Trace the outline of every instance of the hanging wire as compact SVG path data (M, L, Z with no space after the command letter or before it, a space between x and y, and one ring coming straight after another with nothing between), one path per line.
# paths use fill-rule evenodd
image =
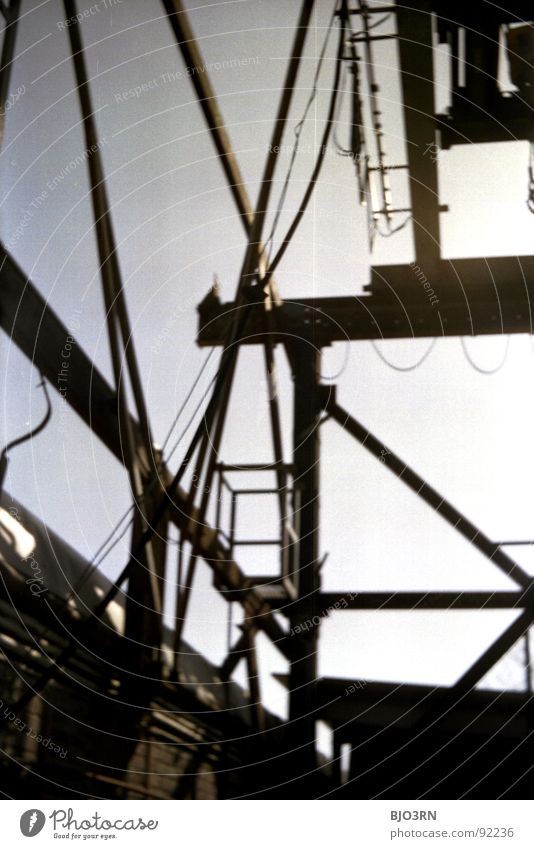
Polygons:
M100 554L106 547L115 534L118 533L121 526L130 513L134 510L135 505L131 504L124 512L116 524L113 530L109 533L107 537L99 547L93 556L88 566L97 568L106 558L111 551L123 537L126 532L130 527L133 520L130 521L119 537L115 540L107 551L99 558Z
M339 75L343 37L345 30L345 20L343 20L340 32L340 43L336 65L336 71L330 107L327 122L327 130L323 138L323 142L327 142L330 132L330 126L332 122L332 112L335 107L337 92L337 88L339 84ZM178 439L170 453L169 458L173 454L183 436L189 427L191 422L198 411L201 405L204 401L210 389L218 376L215 375L196 408L186 427ZM310 193L306 192L300 209L294 222L295 229L307 205ZM101 562L124 535L132 523L133 518L128 524L121 534L113 543L111 547L102 557L99 562ZM310 107L316 95L317 86L317 82L320 70L320 65L316 71L314 84L314 88L311 95L307 109ZM316 179L320 170L324 153L324 143L323 146L323 155L320 156L313 173L312 180ZM287 245L292 236L294 231L290 228L289 233L283 246L279 251L278 259L280 258L280 254L284 252ZM173 423L171 427L172 432L185 406L193 391L191 391ZM299 129L297 124L296 132L297 138L295 148L298 147L298 140L302 127ZM327 35L328 36L330 30L335 16L336 7L335 6ZM119 525L127 516L130 511L133 507L133 504L119 521ZM96 564L92 564L88 570L89 575L96 569ZM121 580L120 577L114 586L118 589ZM323 47L323 55L326 48L327 39L325 39L325 43ZM160 510L162 512L164 501L160 502ZM208 362L204 362L201 372L203 371ZM288 186L284 185L284 197ZM128 566L124 569L122 574L126 574ZM306 112L301 122L302 124L305 119L307 112ZM103 548L106 543L100 546L99 552ZM167 444L170 433L164 442ZM286 177L286 183L289 183L289 177ZM105 604L109 602L105 596ZM16 703L20 704L23 697ZM143 536L147 536L147 531L145 531ZM150 490L147 487L145 494ZM179 479L176 475L175 480L178 481ZM294 156L296 156L296 152L294 149ZM281 205L278 214L277 218L281 209ZM131 558L135 557L134 553ZM275 223L278 223L276 218ZM277 257L274 261L277 262ZM154 485L155 481L151 483Z
M470 366L477 372L484 375L493 375L499 372L504 366L507 360L510 346L511 337L509 334L506 339L506 343L504 353L500 362L497 366L491 369L485 369L477 365L472 358L468 350L465 337L460 337L460 340L464 354Z
M374 340L370 340L375 351L381 360L391 369L398 372L410 372L414 371L421 366L431 353L437 341L437 336L431 342L428 348L420 359L415 363L409 366L399 366L389 361L380 350L377 344Z

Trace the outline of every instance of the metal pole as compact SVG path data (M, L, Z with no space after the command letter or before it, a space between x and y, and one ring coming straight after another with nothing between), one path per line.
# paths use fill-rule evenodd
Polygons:
M294 502L297 515L294 522L298 530L296 577L298 595L290 621L295 647L295 656L290 665L289 717L291 725L290 739L302 777L317 767L315 741L318 628L313 623L317 614L316 603L320 584L317 567L319 560L319 423L320 407L318 393L320 366L320 352L307 342L299 341L293 345L294 411L293 455L294 467Z
M12 0L8 9L5 13L6 25L4 31L4 38L0 62L1 62L0 71L0 150L3 143L5 117L5 109L11 75L18 22L20 7L20 0Z
M474 546L485 555L488 559L522 587L526 589L531 587L532 579L521 567L500 548L498 543L493 542L481 531L413 470L332 399L326 405L327 412L334 419L365 448L376 457L401 480Z

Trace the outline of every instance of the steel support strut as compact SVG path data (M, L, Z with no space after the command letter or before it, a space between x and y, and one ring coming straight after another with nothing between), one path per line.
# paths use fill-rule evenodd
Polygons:
M294 569L298 595L290 621L295 656L290 665L289 715L291 726L291 747L300 766L299 771L302 777L317 767L315 741L318 628L313 624L317 613L319 542L319 422L320 411L319 394L320 350L307 342L299 341L291 344L294 385L294 421L293 444L294 482L293 499L294 519L298 540L295 550Z

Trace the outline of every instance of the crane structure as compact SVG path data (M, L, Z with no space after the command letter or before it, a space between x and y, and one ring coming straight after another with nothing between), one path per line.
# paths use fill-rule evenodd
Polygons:
M534 619L534 579L499 542L492 539L338 403L335 387L320 380L323 349L339 341L532 333L531 297L534 293L534 256L446 259L440 254L439 150L456 145L534 138L529 77L520 61L521 26L532 14L525 1L508 2L507 10L476 0L453 14L442 0L415 0L382 5L342 0L336 5L337 50L332 94L317 162L297 213L274 260L266 249L265 227L280 147L286 131L314 1L302 1L255 207L251 203L207 70L181 0L162 0L165 13L186 66L204 69L190 77L248 242L233 300L223 303L213 288L199 306L198 345L220 349L219 367L201 420L175 474L170 471L155 446L133 338L94 117L94 110L75 0L63 0L86 143L94 153L87 161L114 382L111 386L78 344L72 347L71 368L77 375L64 399L128 471L134 510L130 557L116 582L101 580L101 590L81 606L65 606L60 594L42 610L26 592L7 554L2 553L2 630L7 686L0 698L9 709L0 722L18 792L53 793L54 782L82 796L120 794L133 798L174 798L188 795L327 798L513 797L530 778L532 709L530 692L497 694L476 685L528 631ZM320 507L321 426L332 420L516 585L507 591L323 591L321 578ZM301 220L320 173L336 112L336 99L342 67L351 68L353 81L351 141L361 199L366 203L372 227L393 230L398 213L407 212L413 231L415 261L404 265L372 265L366 291L359 296L284 298L274 276ZM518 613L512 622L450 688L374 681L359 689L352 681L318 676L321 621L343 596L345 610L462 610L509 609ZM71 329L64 325L5 248L0 269L0 320L2 328L56 390L59 353ZM246 356L251 345L261 347L268 384L272 458L245 466L220 456L238 355ZM185 646L182 635L198 560L206 562L222 598L243 608L241 634L217 669ZM60 697L77 704L88 687L92 718L75 765L57 762L41 752L21 778L14 721L39 722L40 701L52 706ZM393 207L379 111L379 89L372 75L374 42L387 39L397 45L406 142L410 203L406 211ZM275 495L278 513L278 576L249 577L235 559L240 544L261 545L265 540L239 540L234 515L241 496ZM277 677L288 689L288 721L280 721L262 705L256 644L260 632L269 639L288 663L288 673ZM171 526L178 530L180 556L174 632L164 628L167 543ZM277 347L286 355L293 379L292 444L285 447L274 357ZM434 57L437 42L449 45L452 104L447 115L436 115ZM498 85L499 39L506 30L517 51L512 67L519 93L505 97ZM19 0L7 7L0 88L6 98L20 12ZM220 509L212 526L206 518L215 493L229 492L233 513L225 530ZM277 486L235 488L231 473L269 473ZM316 729L319 719L331 726L335 748L331 760L317 754ZM177 780L158 780L166 738L187 753L167 763ZM372 122L366 134L360 91L361 50L365 58ZM98 723L102 723L117 767L99 771ZM239 663L247 667L248 695L230 680ZM119 609L122 627L106 638L106 625ZM349 775L341 774L342 747L350 747ZM391 31L373 30L386 16ZM48 710L48 737L57 732Z

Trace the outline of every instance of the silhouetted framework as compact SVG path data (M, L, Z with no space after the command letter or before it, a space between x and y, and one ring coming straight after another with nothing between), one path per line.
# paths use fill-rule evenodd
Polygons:
M61 780L89 795L92 781L134 798L201 795L182 781L175 787L141 787L128 772L137 746L169 733L175 743L191 746L191 759L175 767L185 775L206 773L206 760L194 732L217 742L210 762L217 769L243 773L204 795L403 797L472 795L486 797L519 791L533 764L529 744L532 721L529 695L474 691L478 682L528 630L534 619L534 581L518 562L337 403L335 387L320 383L322 349L337 341L532 332L531 296L534 292L534 257L446 260L441 257L437 157L428 154L442 145L506 139L506 127L532 141L531 114L519 96L505 105L498 88L495 44L501 26L531 13L525 3L513 3L489 16L484 2L472 2L453 23L443 2L422 0L380 7L340 0L336 18L338 45L332 97L325 129L326 143L333 123L340 69L347 61L357 81L360 44L370 70L374 39L397 39L403 98L415 261L412 265L374 266L364 296L283 300L273 275L304 213L322 164L320 155L301 206L277 256L270 263L264 247L264 229L280 147L286 127L315 2L302 2L255 210L251 204L202 57L180 0L162 0L185 65L199 70L191 78L248 242L234 299L223 305L213 290L199 306L198 345L221 347L220 363L210 399L177 473L173 476L155 448L132 336L95 125L75 0L63 0L79 96L85 143L94 151L88 166L114 383L111 387L77 343L72 348L71 368L76 377L64 398L128 471L135 513L129 560L115 584L106 583L87 616L69 612L55 599L41 613L8 564L3 567L2 632L20 642L6 657L25 666L32 686L13 682L9 698L15 715L36 710L37 695L69 691L74 711L80 703L80 681L92 689L98 718L106 712L104 699L111 703L106 728L111 738L121 732L120 705L128 699L126 751L116 754L120 774L65 771ZM505 592L323 592L321 588L320 507L320 430L325 420L333 420L517 585ZM354 682L318 678L320 620L342 595L349 610L411 610L512 609L519 615L450 689L376 683L357 688ZM276 474L280 529L280 574L276 580L247 577L234 558L239 544L232 517L229 533L205 521L213 492L229 487L225 474L236 466L219 458L238 353L260 344L268 382L273 461L266 466L261 456L249 471L269 470ZM4 249L0 271L0 322L3 329L55 388L62 343L71 334ZM198 656L188 662L182 635L198 559L207 563L222 597L243 607L242 633L218 670ZM289 721L283 725L262 706L256 646L258 632L266 634L288 663ZM274 357L276 345L284 348L294 383L292 461L285 463ZM450 116L434 115L433 14L439 38L451 44L453 102ZM180 531L180 556L175 631L170 641L163 628L166 546L170 523ZM30 662L31 648L8 610L13 598L31 627L54 632L53 647ZM371 215L390 226L399 210L391 205L384 149L376 119L380 204ZM7 93L20 3L7 8L0 91ZM334 730L334 763L318 759L315 742L317 721L325 720ZM112 605L124 598L124 634L116 633L106 649L104 627ZM354 88L352 154L361 162L363 127L357 127L359 92ZM249 685L248 701L229 679L240 662L246 663ZM195 662L214 687L211 701L194 688ZM225 738L238 739L250 735L250 751L235 744L225 762L219 752ZM466 32L466 80L458 74L460 31ZM493 71L489 78L473 61L481 44ZM340 771L342 745L351 746L349 781ZM372 34L375 21L391 14L391 34ZM43 774L28 781L42 793L52 766L45 763ZM440 308L429 302L423 279L431 282ZM136 413L128 409L123 362ZM192 476L202 487L185 486ZM378 92L370 76L374 104ZM10 721L0 717L5 734Z

